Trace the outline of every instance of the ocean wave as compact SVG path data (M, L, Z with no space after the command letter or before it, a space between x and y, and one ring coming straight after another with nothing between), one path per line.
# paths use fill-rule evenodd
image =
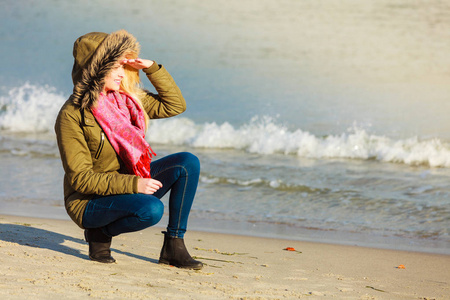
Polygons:
M335 158L373 160L411 165L426 165L432 167L450 167L450 144L437 139L421 140L417 137L396 140L387 137L370 134L365 130L355 127L342 134L320 137L300 129L294 130L288 130L286 126L279 124L273 119L269 117L254 117L251 121L237 128L226 122L222 124L211 123L197 124L188 118L177 118L152 121L148 134L148 140L152 143L186 145L194 147L232 149L267 155L276 153L311 158Z
M47 132L52 131L57 114L65 99L63 95L57 92L55 88L45 85L41 86L25 83L24 85L10 89L6 96L0 97L0 129L15 132Z
M232 149L267 155L276 153L311 158L338 158L368 160L446 168L450 167L450 144L437 138L423 140L418 137L412 137L404 139L394 139L384 136L371 134L364 129L354 127L339 135L317 136L301 129L291 130L271 117L253 117L249 122L237 128L226 121L220 125L214 122L199 124L188 118L175 118L152 121L147 135L149 142L172 145L186 145L192 147L207 148ZM55 88L48 86L40 86L27 83L21 86L11 89L6 96L0 96L0 129L12 132L24 132L28 133L47 132L52 132L56 116L66 97L57 92Z
M260 178L245 180L235 178L219 177L207 174L200 176L200 182L207 184L226 184L238 186L242 190L251 189L254 187L262 187L274 189L281 191L296 192L300 192L304 195L309 194L324 194L329 193L330 189L323 189L315 188L299 184L286 183L279 179L275 180L268 180Z

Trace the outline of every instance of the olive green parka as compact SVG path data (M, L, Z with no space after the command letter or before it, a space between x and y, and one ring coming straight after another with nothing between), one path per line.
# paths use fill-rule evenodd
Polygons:
M139 45L131 34L122 30L111 34L99 33L89 33L79 38L74 45L74 56L75 60L72 75L74 83L74 92L62 107L56 119L55 130L62 163L65 172L64 179L64 193L65 207L72 220L82 228L83 215L87 204L95 195L108 195L137 193L137 187L138 177L130 174L108 140L105 134L95 119L90 109L97 99L99 94L103 90L104 79L115 64L128 50L139 51ZM146 92L146 96L140 99L144 108L150 119L166 118L177 115L185 111L186 104L181 92L170 75L163 66L154 63L149 69L142 69L158 93Z

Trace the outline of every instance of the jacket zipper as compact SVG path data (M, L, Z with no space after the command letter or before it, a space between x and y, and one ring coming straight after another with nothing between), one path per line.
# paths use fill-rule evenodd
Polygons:
M102 150L103 149L105 136L103 131L102 130L101 134L99 147L95 155L95 159L98 159Z

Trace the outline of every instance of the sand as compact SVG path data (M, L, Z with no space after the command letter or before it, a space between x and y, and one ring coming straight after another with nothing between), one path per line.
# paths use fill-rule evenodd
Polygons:
M184 239L191 254L206 264L201 271L185 270L157 264L163 239L161 228L153 227L140 232L125 234L113 239L112 252L118 263L104 264L90 261L87 255L88 248L83 239L83 232L72 221L0 215L0 299L221 299L293 299L302 298L313 299L324 298L347 299L450 299L450 256L411 252L285 240L189 231ZM297 251L286 251L286 247L292 247ZM398 268L401 264L406 268Z

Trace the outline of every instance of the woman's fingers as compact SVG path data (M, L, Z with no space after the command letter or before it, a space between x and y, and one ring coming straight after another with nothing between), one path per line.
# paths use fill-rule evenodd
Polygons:
M126 64L132 67L137 69L141 69L150 67L153 63L153 61L145 59L137 58L135 59L125 59L121 61L122 64Z
M149 179L160 188L163 186L161 182L157 180L153 179Z
M147 183L147 187L153 192L156 192L158 189L162 187L162 183L156 180L152 179L150 179L148 185Z
M149 179L147 182L146 189L147 193L152 194L156 192L162 186L161 182L158 181L153 179Z
M152 194L154 193L162 187L162 183L160 181L153 179L140 178L138 182L138 191L139 193L148 194Z

